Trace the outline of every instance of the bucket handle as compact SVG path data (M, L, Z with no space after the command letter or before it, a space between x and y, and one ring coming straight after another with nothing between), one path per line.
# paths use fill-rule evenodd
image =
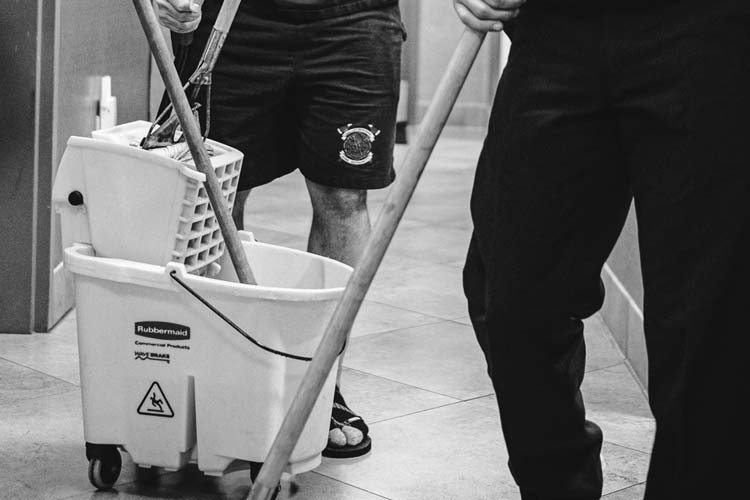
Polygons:
M245 338L261 349L273 354L283 357L306 362L312 361L312 358L288 353L263 345L240 327L191 287L177 276L177 270L172 270L169 274L172 279L215 314L226 323ZM346 346L345 343L339 354L343 353Z

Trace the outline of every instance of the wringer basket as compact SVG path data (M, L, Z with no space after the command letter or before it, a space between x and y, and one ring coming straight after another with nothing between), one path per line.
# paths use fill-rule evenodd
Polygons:
M71 137L61 161L53 190L53 200L61 216L64 249L75 243L90 243L100 257L117 258L158 265L175 262L184 264L188 272L204 274L210 264L218 260L224 252L223 237L203 183L206 177L188 164L135 147L148 131L150 122L137 121L92 133L93 138ZM205 144L212 153L211 162L230 211L234 203L243 157L238 150L208 139Z

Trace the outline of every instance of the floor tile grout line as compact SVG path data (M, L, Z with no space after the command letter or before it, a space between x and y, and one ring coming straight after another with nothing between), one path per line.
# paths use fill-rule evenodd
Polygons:
M477 396L468 399L462 400L460 401L465 402L469 402L478 401L476 400L487 398L491 396L495 396L495 393L493 392L485 395Z
M419 263L424 266L428 266L433 265L443 267L457 267L456 263L457 259L438 260L416 259L410 258L411 260ZM406 250L404 250L404 255L393 253L392 256L396 256L402 258L409 258L407 254L406 256ZM468 242L467 247L468 249Z
M414 309L403 309L404 311L408 311L416 314L420 314L423 316L431 316L441 321L454 321L448 317L438 316L434 314L436 313L423 311L418 311ZM398 307L394 305L387 302L382 302L378 301L378 304L391 307Z
M380 301L382 300L365 299L369 302L394 308L420 315L434 318L440 321L454 321L450 318L437 316L432 313L419 311L417 310L404 308L390 303Z
M355 489L359 490L385 500L394 500L389 497L387 497L369 490L341 480L335 477L329 476L319 471L313 470L312 473L320 476L329 480L343 484Z
M618 363L608 366L597 368L585 373L586 377L590 374L606 370L609 370L616 367L623 366L626 368L636 384L641 388L640 384L637 379L628 366L627 360L625 359ZM652 454L648 451L645 451L633 448L629 446L605 439L603 441L612 445L617 446L621 448L640 453L648 455ZM646 418L653 422L654 420L653 416ZM646 398L646 399L648 403L648 398Z
M609 365L593 368L592 369L585 372L585 374L593 373L605 370L610 370L613 368L620 366L624 366L626 365L626 361L624 358L622 361Z
M631 375L635 380L640 390L648 402L649 398L648 388L640 379L640 378L629 359L625 356L624 363L625 365Z
M448 322L452 321L454 322L458 319L464 318L463 316L450 318L438 316L431 313L422 312L412 309L405 308L403 307L373 299L367 299L366 302L374 303L380 305L419 315L427 317L434 319L438 321ZM403 327L406 328L411 328L409 327Z
M368 333L364 333L351 336L351 339L358 339L368 337L375 335L394 333L402 330L406 330L414 328L417 328L434 325L451 321L445 320L435 319L435 321L431 321L427 323L418 324L414 325L389 329Z
M628 359L626 357L620 362L612 365L596 368L589 371L586 371L584 375L588 375L589 373L593 373L604 370L609 370L613 368L621 366L625 367L628 372L633 380L639 388L639 392L645 397L647 404L649 401L648 392L643 386L637 375L633 369Z
M459 400L448 403L442 404L431 408L427 408L419 410L398 416L391 417L384 419L372 422L372 426L373 425L386 422L394 421L403 418L420 414L425 413L436 410L471 402L475 398L468 400ZM479 398L490 396L488 395L482 396Z
M470 315L469 317L468 311L468 307L467 310L467 314L462 316L455 317L450 319L450 321L459 322L462 320L466 320L470 322L471 322Z
M452 320L447 320L447 321L464 327L469 328L474 332L474 329L472 325L468 325L465 323L460 322L462 321Z
M389 257L397 257L400 259L404 259L415 263L420 268L436 266L440 268L451 268L456 267L454 263L457 259L451 259L447 260L443 263L428 261L421 259L398 253L394 253L393 251L385 254L384 261ZM461 288L460 282L458 287ZM377 273L376 278L377 280Z
M387 303L378 300L365 298L365 302L375 303L376 304L389 307L403 311L421 315L439 320L446 320L438 316L432 314L424 313L407 308Z
M622 357L625 365L639 387L643 395L649 400L648 388L640 379L623 349L614 337L609 326L601 315L601 310L598 312L601 322L605 327L607 336L614 347Z
M62 390L40 395L34 396L29 397L6 403L0 404L0 408L7 407L5 408L10 408L14 406L31 402L46 398L51 398L71 393L76 392L75 389L78 389L78 386L74 386L71 388L67 388L67 390Z
M402 385L416 389L433 394L448 398L453 399L457 402L461 402L462 400L453 396L441 393L428 389L424 388L400 381L387 377L364 371L359 369L348 367L345 365L343 366L348 370L355 371L360 373L379 378L384 380Z
M603 496L602 495L602 500L606 500L610 496L641 485L645 485L647 483L644 481L640 481L642 482L635 483L613 491Z
M42 371L38 369L6 358L0 357L0 360L3 360L15 365L35 372L73 386L79 388L80 388L80 385L70 381L63 379L59 377Z
M491 396L495 393L492 393L476 396L466 399L460 399L444 394L440 393L388 378L351 368L346 368L349 370L354 371L378 378L423 391L455 400L448 403L441 404L433 407L415 411L396 416L370 422L373 424L384 422L433 410L461 403L467 403Z
M650 451L645 451L633 448L629 446L613 442L603 438L603 442L623 449L641 454L645 455L650 457L651 453Z

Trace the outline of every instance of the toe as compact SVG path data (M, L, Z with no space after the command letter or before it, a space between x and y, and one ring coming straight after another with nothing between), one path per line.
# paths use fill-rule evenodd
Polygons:
M355 446L361 443L364 438L364 434L360 430L350 426L344 426L342 429L343 435L344 433L346 439L346 443L350 446Z
M329 444L335 446L339 447L343 447L347 445L348 440L346 434L340 429L336 428L330 430L328 438Z

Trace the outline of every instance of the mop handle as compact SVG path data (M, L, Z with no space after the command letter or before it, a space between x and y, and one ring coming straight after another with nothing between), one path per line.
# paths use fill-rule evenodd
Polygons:
M140 21L168 93L172 102L197 169L206 176L205 187L240 283L257 284L248 263L233 220L230 215L219 183L204 144L200 128L195 119L170 55L168 47L153 9L149 0L133 0Z
M232 24L237 11L240 4L241 0L227 0L223 3L213 27L213 30L223 33L225 35L227 34ZM191 45L193 40L193 32L188 32L186 33L176 33L176 38L181 45Z
M211 75L239 7L241 0L224 0L206 44L197 68L188 80L193 84L208 85L211 81Z
M267 457L247 500L270 500L327 378L346 339L363 300L409 201L476 57L485 35L467 28L462 36L423 120L415 142L409 149L396 182L391 189L365 248L360 263L356 266L297 392Z
M235 17L240 4L242 0L224 0L214 25L213 29L226 34L229 30Z

